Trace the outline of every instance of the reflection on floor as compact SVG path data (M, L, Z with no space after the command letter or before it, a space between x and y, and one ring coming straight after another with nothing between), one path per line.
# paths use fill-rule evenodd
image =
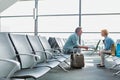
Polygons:
M72 69L68 72L65 72L61 70L61 69L57 67L54 69L53 69L41 78L38 80L120 80L120 76L113 76L113 72L116 72L116 70L111 70L107 68L99 68L95 65L100 62L100 59L98 55L94 55L88 56L90 55L85 55L85 67L82 69ZM69 69L68 67L65 68ZM113 65L108 65L111 66ZM107 61L106 63L108 63Z

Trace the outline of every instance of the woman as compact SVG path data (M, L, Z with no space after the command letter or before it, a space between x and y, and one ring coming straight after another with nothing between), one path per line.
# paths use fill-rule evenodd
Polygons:
M105 38L103 41L104 45L105 46L103 50L101 50L99 54L101 57L101 63L97 65L99 66L97 67L105 67L104 60L105 60L104 57L105 59L105 54L110 54L108 55L112 54L111 50L113 44L114 46L114 41L109 37L108 36L108 31L106 29L102 29L104 30L101 30L101 36Z

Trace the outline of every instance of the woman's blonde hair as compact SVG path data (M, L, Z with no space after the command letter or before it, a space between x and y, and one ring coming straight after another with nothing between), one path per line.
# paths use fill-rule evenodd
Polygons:
M107 36L109 33L107 29L102 29L101 32L105 34Z

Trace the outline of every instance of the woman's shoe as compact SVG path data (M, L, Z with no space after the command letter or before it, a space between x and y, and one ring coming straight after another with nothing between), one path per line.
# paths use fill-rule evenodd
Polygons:
M105 67L105 65L97 64L98 67Z

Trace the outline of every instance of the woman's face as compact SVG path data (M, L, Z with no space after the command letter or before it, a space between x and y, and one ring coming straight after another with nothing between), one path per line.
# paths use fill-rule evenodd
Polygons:
M105 37L105 33L103 32L101 32L101 36Z

